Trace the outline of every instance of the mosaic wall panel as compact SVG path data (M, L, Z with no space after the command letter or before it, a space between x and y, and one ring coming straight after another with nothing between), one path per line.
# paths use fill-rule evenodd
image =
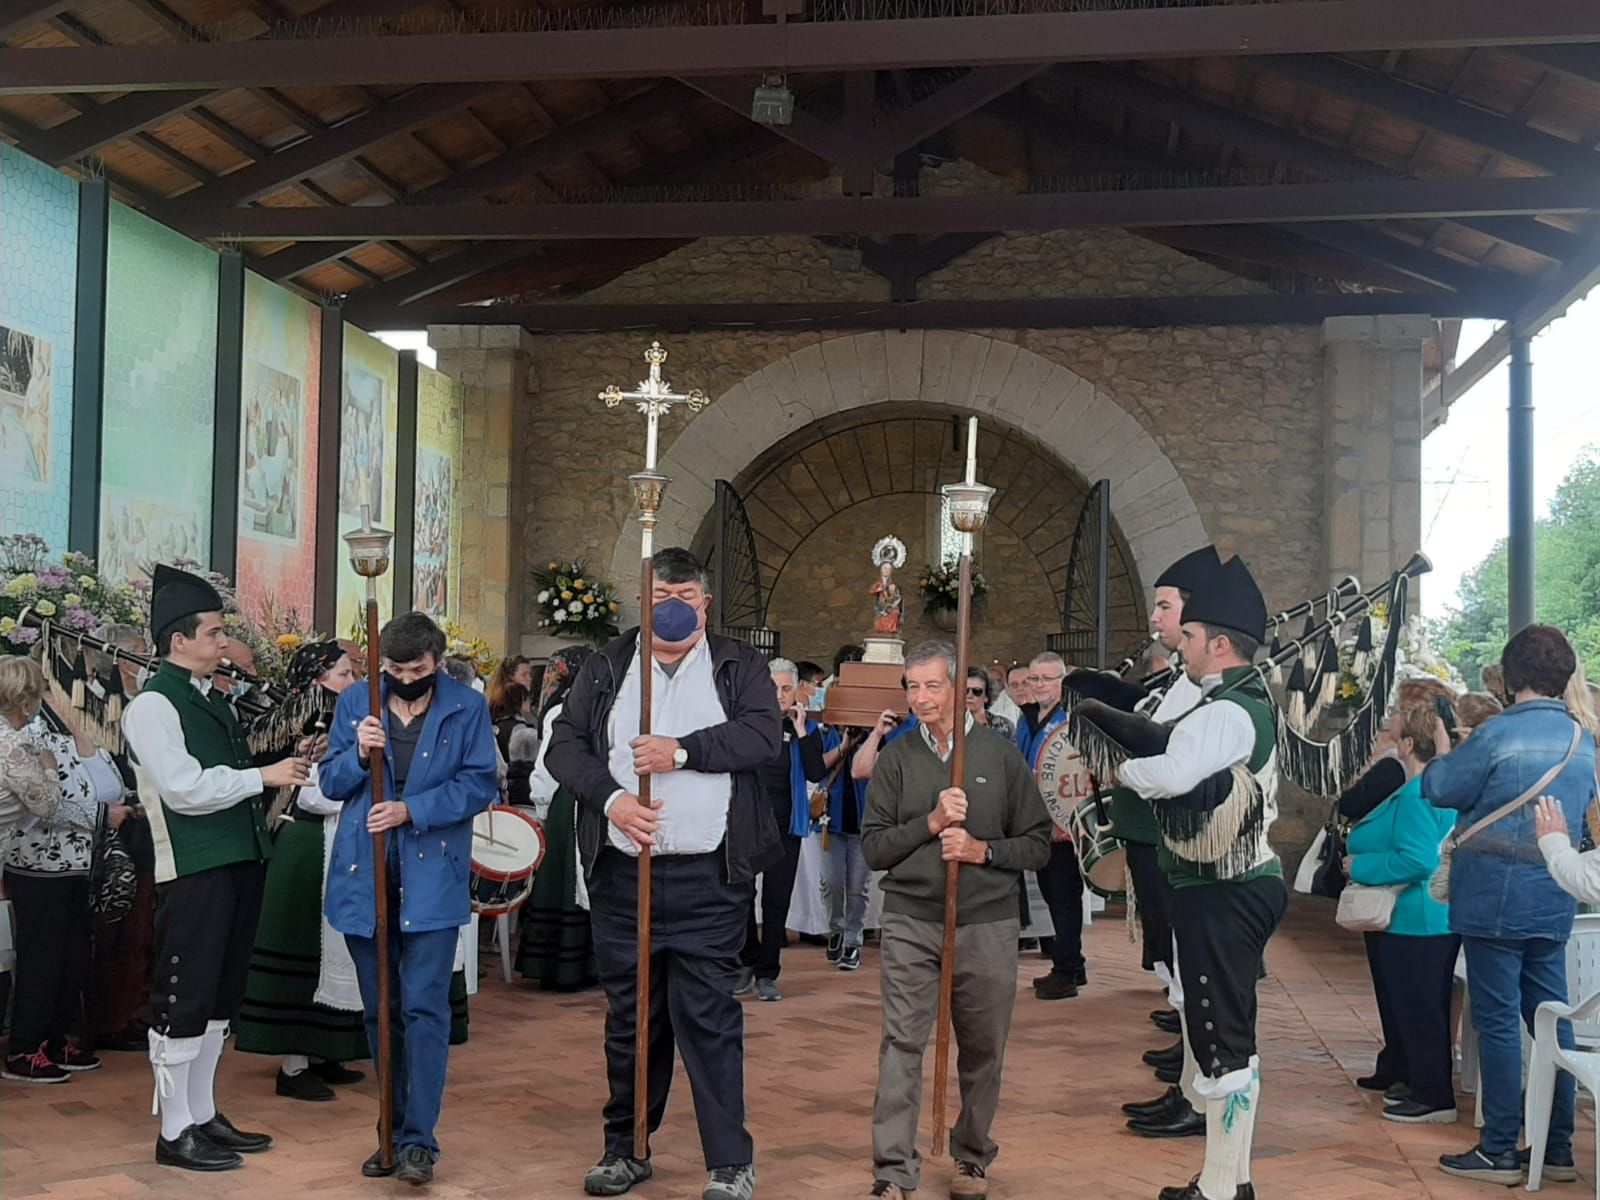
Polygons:
M362 505L370 506L373 523L394 530L395 507L398 389L398 355L394 349L350 325L344 326L340 438L339 524L340 534L359 525ZM352 629L361 618L365 597L365 582L349 565L348 556L340 551L336 630L341 636ZM392 574L379 582L379 618L386 619L393 610Z
M431 368L419 366L418 379L415 536L413 547L413 606L439 620L458 620L460 604L461 514L455 498L462 468L464 386Z
M102 567L115 579L139 579L157 561L209 562L217 324L218 270L216 253L121 205L112 205L109 229L100 543Z
M78 205L78 185L73 179L0 144L0 533L31 532L42 536L56 552L65 550L68 536Z

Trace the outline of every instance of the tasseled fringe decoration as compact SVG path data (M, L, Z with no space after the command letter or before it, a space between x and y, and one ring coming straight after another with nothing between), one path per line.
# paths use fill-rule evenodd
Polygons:
M1315 670L1320 657L1318 641L1315 635L1317 631L1317 623L1314 617L1308 616L1299 641L1301 649L1299 660L1309 678Z
M1351 674L1360 681L1364 676L1374 648L1372 623L1370 615L1364 615L1359 628L1353 652Z
M1340 681L1337 647L1333 638L1325 640L1313 705L1307 715L1306 729L1313 728L1323 712L1336 698Z
M1068 736L1069 742L1077 749L1090 773L1097 779L1108 780L1129 757L1127 751L1090 722L1070 722Z
M1221 879L1235 878L1256 866L1256 851L1265 828L1265 801L1260 785L1246 765L1238 764L1230 769L1232 781L1227 797L1216 808L1202 811L1163 801L1153 801L1152 806L1169 849L1178 857L1201 866L1206 877Z
M1283 673L1280 658L1282 651L1282 645L1279 637L1275 632L1268 653L1268 683L1274 687L1283 687Z
M321 699L326 689L309 688L301 695L276 704L249 724L248 735L251 749L255 754L288 753L318 718L330 714L332 709Z
M1125 926L1130 944L1138 943L1141 935L1137 920L1137 898L1130 866L1127 865L1125 858L1124 876L1125 916Z
M72 707L78 711L82 711L85 707L87 667L84 656L80 651L73 664L71 682L71 699Z
M1304 732L1307 713L1307 690L1306 671L1302 661L1296 657L1285 690L1285 714L1288 724L1297 731Z

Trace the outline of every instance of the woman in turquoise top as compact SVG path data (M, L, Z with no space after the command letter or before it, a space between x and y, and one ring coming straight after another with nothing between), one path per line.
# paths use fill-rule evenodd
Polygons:
M1461 941L1449 931L1448 907L1430 896L1428 882L1440 862L1440 846L1454 823L1454 813L1436 808L1422 796L1420 774L1428 762L1449 749L1449 740L1432 702L1395 714L1386 731L1406 772L1407 782L1352 829L1347 840L1349 879L1362 885L1399 887L1388 931L1365 934L1385 1045L1370 1083L1386 1090L1385 1119L1411 1123L1454 1123L1457 1119L1453 1086L1450 1011L1454 968Z

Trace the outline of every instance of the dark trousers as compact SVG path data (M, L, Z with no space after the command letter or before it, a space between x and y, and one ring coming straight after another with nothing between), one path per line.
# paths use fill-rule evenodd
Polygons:
M1157 849L1154 845L1124 842L1126 859L1133 886L1142 942L1142 964L1145 970L1153 970L1158 963L1171 970L1173 941L1171 920L1172 890L1170 881L1158 863Z
M1086 967L1082 951L1083 907L1083 880L1075 846L1070 842L1052 842L1051 857L1045 868L1034 873L1049 912L1054 931L1049 952L1052 960L1052 974L1073 978Z
M210 1020L234 1021L242 1006L262 905L266 868L264 861L231 864L184 876L158 886L156 921L156 969L151 993L152 1025L157 1032L176 1038L201 1037Z
M662 855L653 859L649 1014L648 1110L650 1131L658 1129L666 1111L676 1049L680 1050L689 1079L707 1169L753 1162L753 1142L745 1127L743 1009L733 994L754 886L724 882L722 852L699 855ZM632 1156L637 988L637 858L608 847L602 850L588 885L595 952L608 1004L605 1039L609 1097L603 1111L606 1152Z
M753 970L756 979L777 980L781 971L780 955L787 942L787 921L802 843L801 839L786 834L781 837L783 857L762 873L759 925L755 897L749 907L745 939L741 959L742 965Z
M1176 890L1171 916L1180 951L1179 967L1185 1003L1187 1034L1201 1073L1214 1079L1247 1067L1256 1052L1257 984L1265 945L1287 911L1287 889L1281 877L1262 877L1247 881L1206 884Z
M1411 1100L1435 1108L1453 1108L1451 1008L1454 968L1461 942L1457 935L1411 936L1382 932L1365 935L1385 1042L1376 1071L1380 1078L1409 1083Z
M5 869L5 886L13 904L15 920L16 976L10 1046L12 1054L32 1053L44 1045L59 1049L83 1013L83 997L89 974L91 927L88 876L80 874L31 874Z

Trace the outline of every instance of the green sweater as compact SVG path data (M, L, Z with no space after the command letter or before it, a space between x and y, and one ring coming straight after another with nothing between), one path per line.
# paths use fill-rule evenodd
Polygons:
M1044 868L1050 856L1050 817L1022 755L1010 741L979 725L967 734L964 788L968 798L967 831L993 848L992 865L962 863L959 874L958 925L981 924L1016 918L1020 872ZM951 785L950 765L931 750L920 731L913 731L891 743L880 755L871 780L862 827L862 855L871 869L888 871L882 883L885 910L926 921L943 921L946 873L939 839L929 831L928 820L940 792Z

